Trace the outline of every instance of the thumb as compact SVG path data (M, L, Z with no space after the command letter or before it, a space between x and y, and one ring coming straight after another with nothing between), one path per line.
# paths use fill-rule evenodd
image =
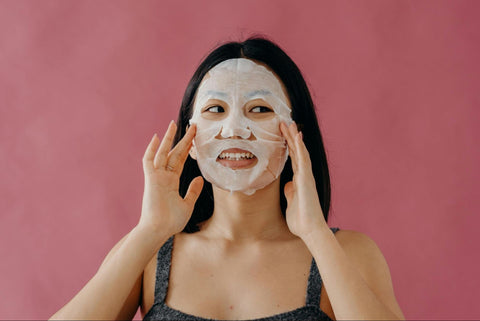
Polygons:
M197 176L199 177L194 178L190 184L186 194L184 198L185 204L189 207L190 211L193 211L194 206L202 190L203 186L203 179L201 176Z
M294 190L293 182L291 181L290 181L285 184L284 189L285 196L287 200L287 203L291 203L290 202L293 196Z

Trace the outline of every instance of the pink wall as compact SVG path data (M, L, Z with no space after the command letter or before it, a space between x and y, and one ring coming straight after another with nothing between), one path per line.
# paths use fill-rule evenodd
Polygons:
M0 160L3 165L0 174L0 319L46 319L75 295L95 273L110 248L137 223L140 214L143 185L142 156L154 131L163 135L169 121L175 118L186 84L203 56L221 41L242 40L254 32L265 33L283 47L303 71L317 105L331 169L333 193L331 225L361 231L375 240L389 263L397 299L408 319L457 319L480 318L478 272L480 268L478 231L480 203L479 95L480 75L480 1L302 1L187 1L0 1Z

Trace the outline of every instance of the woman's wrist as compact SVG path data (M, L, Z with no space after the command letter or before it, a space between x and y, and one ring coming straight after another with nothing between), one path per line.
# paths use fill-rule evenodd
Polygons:
M325 223L319 223L315 225L315 227L307 234L306 234L301 237L304 242L308 247L318 242L319 236L324 235L324 233L332 233L332 232L329 226Z
M137 235L143 239L147 241L162 245L167 240L174 234L165 229L158 229L148 226L137 225L133 228L131 233Z

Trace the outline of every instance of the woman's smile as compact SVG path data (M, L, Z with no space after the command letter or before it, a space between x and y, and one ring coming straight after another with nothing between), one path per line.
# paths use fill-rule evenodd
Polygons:
M225 150L218 156L217 161L222 165L229 168L234 169L245 169L253 167L258 161L255 155L246 150L235 148Z

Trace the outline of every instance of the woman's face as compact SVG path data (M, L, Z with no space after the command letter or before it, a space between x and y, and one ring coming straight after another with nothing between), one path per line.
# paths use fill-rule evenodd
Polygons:
M212 68L203 79L197 91L190 124L197 124L197 132L191 154L197 161L200 169L206 180L223 189L231 191L240 191L250 195L276 180L283 169L288 154L285 141L280 132L279 127L280 122L291 123L291 107L282 85L277 76L262 65L248 59L240 58L226 60Z

